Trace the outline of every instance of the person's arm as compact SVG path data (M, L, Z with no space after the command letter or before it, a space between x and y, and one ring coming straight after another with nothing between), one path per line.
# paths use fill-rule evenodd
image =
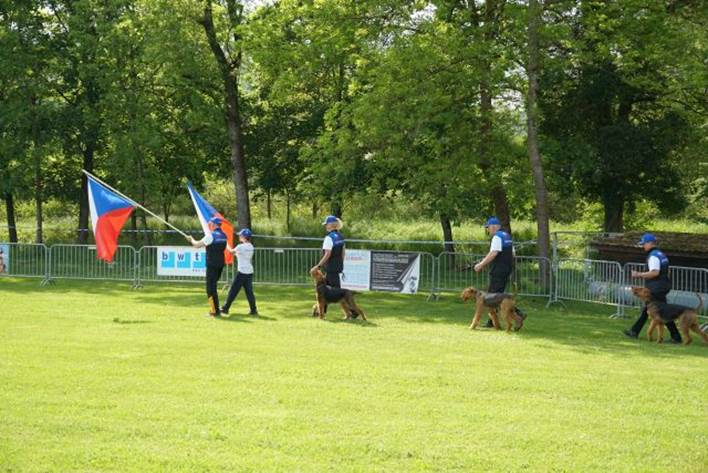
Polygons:
M189 243L195 248L200 248L208 246L213 241L213 237L210 235L206 235L203 239L199 240L195 240L190 234L186 238Z
M659 259L655 256L650 256L648 263L648 267L649 271L644 272L634 271L631 272L631 278L639 278L647 280L653 279L659 276L660 272L660 263Z
M490 263L495 259L499 252L500 251L491 250L490 251L485 257L485 258L474 266L474 271L479 272Z
M311 270L313 270L323 266L329 259L331 255L332 251L330 250L324 250L324 254L320 260Z

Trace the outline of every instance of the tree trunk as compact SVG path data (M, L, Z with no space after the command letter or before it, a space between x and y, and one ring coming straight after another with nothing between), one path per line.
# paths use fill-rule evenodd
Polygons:
M131 231L133 246L137 248L138 242L137 221L137 214L135 209L131 214L131 227L132 233Z
M499 181L495 179L491 155L491 147L493 140L493 113L492 94L490 84L491 70L492 66L490 58L485 56L481 61L480 100L480 132L479 155L480 168L492 182L490 196L494 205L495 214L500 220L504 230L511 233L510 215L507 195L505 190ZM501 7L496 0L486 0L484 9L484 26L486 30L484 34L485 40L490 43L495 40L497 33L496 19L497 9Z
M624 197L617 195L603 197L604 213L603 231L607 232L618 233L623 232Z
M342 205L340 201L333 201L331 204L331 209L332 215L337 216L335 217L341 218L343 212Z
M528 45L528 67L527 120L527 149L532 170L535 192L537 228L537 245L538 257L549 258L550 248L549 215L545 182L542 163L539 150L538 135L538 110L537 106L539 59L539 34L541 10L538 0L529 0ZM545 269L541 273L547 274ZM544 281L548 278L544 277Z
M291 202L290 195L287 191L286 194L286 230L289 234L290 231L291 217Z
M319 211L319 205L315 202L313 202L312 207L312 218L315 219L318 217Z
M217 38L212 15L212 0L205 0L204 14L201 23L204 28L208 42L219 67L222 76L225 98L225 117L231 152L231 160L233 168L233 176L237 205L237 220L240 228L251 228L250 208L244 148L243 143L238 88L238 76L240 72L241 60L241 51L237 52L233 59L228 59ZM227 0L227 7L232 29L236 31L240 20L239 6L232 0ZM238 33L234 33L234 39L238 41Z
M41 159L40 134L39 125L36 112L37 100L32 98L32 106L34 110L32 125L32 136L33 144L32 149L34 172L34 191L36 215L36 230L35 243L43 243L43 203Z
M140 201L142 205L147 207L146 196L146 190L144 172L144 166L143 159L136 153L137 158L138 172L138 181L140 197ZM148 227L146 212L142 211L140 213L140 219L143 230L143 245L150 246L152 241L151 234Z
M14 200L13 196L11 192L5 192L4 197L6 209L7 220L8 228L9 242L14 243L18 243L16 222L15 213Z
M272 217L272 195L271 190L267 190L266 194L267 202L267 218L270 220Z
M444 245L444 251L450 253L454 253L455 249L453 241L453 237L451 223L447 215L441 214L440 217L440 221L443 233Z

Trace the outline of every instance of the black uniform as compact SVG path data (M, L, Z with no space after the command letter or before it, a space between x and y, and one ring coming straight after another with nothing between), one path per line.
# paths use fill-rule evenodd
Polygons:
M667 303L666 295L671 291L671 281L669 277L669 261L662 251L657 248L652 248L647 252L646 257L647 266L649 266L649 261L651 257L658 257L660 264L659 276L645 281L645 286L650 290L652 299L657 302ZM645 305L639 317L630 330L637 335L640 333L648 318L647 306ZM681 337L673 321L669 321L665 324L669 331L673 340L680 342Z
M210 307L210 314L216 316L220 315L220 308L218 298L218 291L217 286L225 264L224 252L227 244L227 237L220 227L212 231L212 242L206 246L206 291Z

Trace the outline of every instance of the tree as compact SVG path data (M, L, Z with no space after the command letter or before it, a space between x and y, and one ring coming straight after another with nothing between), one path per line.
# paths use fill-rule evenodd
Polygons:
M241 29L245 21L244 6L241 2L234 0L225 0L226 15L224 19L227 31L224 48L219 40L214 20L212 0L205 0L203 16L200 21L204 29L211 50L220 70L224 88L225 117L231 151L231 157L238 212L237 218L240 228L251 227L250 206L243 137L243 124L240 101L239 80L242 67L243 54L241 40Z

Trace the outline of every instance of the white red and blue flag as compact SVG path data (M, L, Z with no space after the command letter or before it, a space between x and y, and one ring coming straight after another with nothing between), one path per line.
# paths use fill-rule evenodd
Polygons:
M224 216L220 213L194 189L190 182L188 182L187 186L201 225L205 234L212 234L208 226L208 222L211 218L216 217L222 219L221 229L226 234L228 243L229 246L233 247L233 227L231 223L223 217ZM225 252L225 260L226 264L233 264L233 254L227 250Z
M118 245L118 237L126 221L136 206L132 202L108 189L90 176L87 176L88 182L88 194L89 206L97 252L97 257L107 262L112 262Z

